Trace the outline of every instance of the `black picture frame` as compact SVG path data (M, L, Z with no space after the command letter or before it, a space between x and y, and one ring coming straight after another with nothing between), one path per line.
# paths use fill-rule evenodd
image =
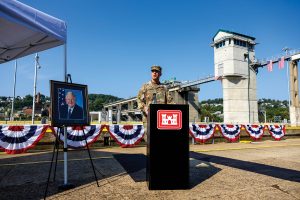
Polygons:
M51 92L50 96L51 100L51 125L55 127L68 126L85 126L90 125L90 121L88 105L88 89L87 85L76 84L50 80L50 88Z

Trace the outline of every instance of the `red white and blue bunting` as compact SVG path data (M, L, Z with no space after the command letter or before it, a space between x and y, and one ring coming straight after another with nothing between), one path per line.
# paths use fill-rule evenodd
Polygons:
M109 127L109 131L112 138L122 147L131 147L138 144L143 138L144 134L144 129L143 125L110 125Z
M234 141L238 140L241 130L241 125L234 125L224 124L220 124L219 127L219 129L221 133L224 137L226 139L231 142L236 142Z
M262 125L252 125L246 124L248 125L244 125L246 131L253 140L258 140L262 138L264 133L264 126Z
M67 127L67 142L68 146L73 148L86 147L85 137L84 139L83 128L88 145L93 144L98 138L105 128L108 130L112 138L122 147L131 147L138 144L144 138L144 130L143 125L90 125L92 126L78 127ZM54 132L53 128L47 125L30 125L18 126L0 125L0 149L9 154L14 154L23 153L27 150L34 147L42 138L48 128L52 129L52 133ZM214 136L217 126L221 133L228 141L233 142L238 140L241 130L241 125L230 125L222 124L218 125L212 124L190 124L189 131L192 137L194 137L197 142L205 142ZM264 125L244 125L246 132L255 140L262 138L264 133ZM268 125L266 127L272 137L276 140L281 140L286 132L284 125ZM60 135L60 141L65 141L62 129ZM55 129L57 133L57 128L55 128Z
M88 145L90 145L94 143L100 135L101 132L104 127L100 125L93 125L89 126L83 126L85 127L79 126L71 127L67 127L67 145L72 148L79 148L84 147L86 146L86 142L87 140ZM59 136L61 141L64 142L64 133L63 129L60 129L60 136ZM85 137L86 137L86 141L85 141Z
M284 136L286 132L285 127L284 125L268 125L268 129L271 136L276 140L281 140L283 136Z
M1 125L0 128L0 148L4 150L6 153L11 154L17 154L26 152L29 149L34 147L36 143L38 143L45 133L48 127L48 125L45 126L41 125L33 125L15 126Z
M191 136L195 139L195 141L202 143L204 143L213 137L217 126L214 124L190 124L189 128L189 132Z

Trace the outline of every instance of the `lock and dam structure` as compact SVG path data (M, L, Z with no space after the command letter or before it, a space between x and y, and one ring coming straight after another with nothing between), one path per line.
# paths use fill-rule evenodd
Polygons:
M213 37L210 45L214 51L214 75L194 81L185 82L173 81L168 81L165 83L170 93L173 97L175 103L180 104L189 104L189 122L199 122L200 111L199 98L198 98L201 85L207 83L214 81L221 81L223 94L223 109L224 123L235 123L252 124L259 123L258 118L258 111L256 77L260 68L267 66L269 61L256 59L255 52L256 38L246 35L230 31L220 29ZM122 121L139 121L143 118L141 112L137 107L136 97L131 98L105 104L102 112L91 112L92 116L96 114L99 121L103 121L119 123ZM299 96L298 65L300 57L300 51L286 51L284 57L284 61L288 63L290 100L289 105L291 126L296 126L300 125L300 109ZM274 63L279 62L280 57L271 60Z

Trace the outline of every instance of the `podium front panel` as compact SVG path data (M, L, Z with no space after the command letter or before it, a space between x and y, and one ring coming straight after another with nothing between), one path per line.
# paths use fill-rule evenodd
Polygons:
M149 113L148 114L147 149L147 180L149 190L162 189L185 189L189 188L189 136L188 105L168 104L151 104Z

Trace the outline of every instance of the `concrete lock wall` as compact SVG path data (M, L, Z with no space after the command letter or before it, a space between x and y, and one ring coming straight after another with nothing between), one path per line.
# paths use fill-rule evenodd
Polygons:
M199 104L198 91L193 91L195 92L189 92L188 95L189 102L188 100L189 108L189 121L191 122L200 121L199 116L200 115Z
M300 124L300 107L290 106L289 110L290 112L290 116L291 126L299 126Z
M250 70L250 85L248 82L249 78L235 77L223 77L222 81L223 93L223 105L224 119L224 123L258 123L258 108L256 94L256 73ZM248 88L248 83L249 85L249 91ZM249 94L249 99L247 98Z
M200 112L199 107L199 102L198 93L200 89L196 87L190 87L192 88L187 88L186 91L180 91L182 92L176 91L171 92L171 94L173 97L174 102L177 104L188 104L189 106L189 120L190 122L199 121Z
M290 92L290 96L291 104L289 109L290 113L290 116L291 126L296 126L300 125L300 113L299 98L299 94L298 75L298 62L294 61L290 61L289 63L290 79L289 77Z

